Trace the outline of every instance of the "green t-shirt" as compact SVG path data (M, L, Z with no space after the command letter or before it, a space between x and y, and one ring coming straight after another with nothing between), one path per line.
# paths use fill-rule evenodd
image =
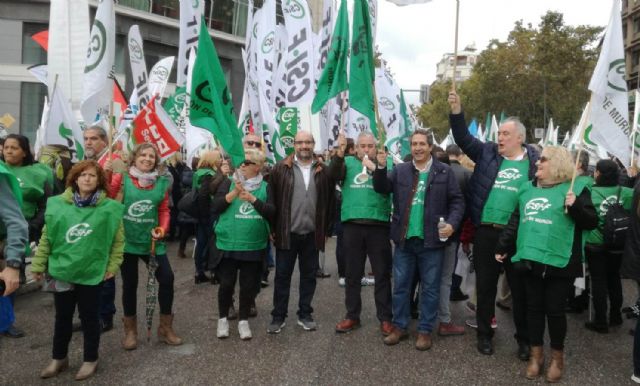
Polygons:
M419 178L415 193L412 201L406 239L413 237L417 237L424 240L424 203L426 195L426 188L429 172L419 172Z
M356 178L363 170L362 161L354 157L344 157L346 172L342 190L341 222L356 219L363 219L374 220L384 222L389 222L391 210L391 200L389 194L381 194L374 191L371 175L365 180L360 180Z
M528 180L529 160L525 159L518 161L504 159L501 164L500 168L483 209L481 218L481 222L505 225L507 224L513 211L516 207L518 200L518 192L523 183Z
M586 242L590 244L601 245L604 243L603 230L605 219L609 206L608 204L612 204L619 201L625 209L630 210L632 205L633 190L626 187L622 187L619 193L620 195L618 200L618 194L619 186L611 186L607 187L597 186L593 186L591 196L594 206L598 215L598 224L597 228L589 232Z
M138 189L128 175L124 175L124 188L123 203L125 206L125 213L123 219L125 234L125 245L124 252L133 254L148 255L151 250L151 230L158 226L159 219L158 214L158 207L164 199L168 186L168 180L164 177L158 177L155 184L151 190ZM157 240L155 252L159 255L166 253L166 247L163 241Z
M51 170L43 165L36 163L28 166L7 166L17 179L22 192L23 202L22 211L25 219L30 220L36 215L39 201L45 196L45 187L48 183L51 189L53 188L52 181L53 176Z

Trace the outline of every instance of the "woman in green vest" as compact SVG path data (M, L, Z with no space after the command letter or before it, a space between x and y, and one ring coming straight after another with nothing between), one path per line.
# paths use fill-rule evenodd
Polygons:
M71 168L67 181L67 188L63 194L50 198L46 206L45 223L39 245L32 263L32 271L36 280L41 280L47 272L47 286L54 292L55 316L55 325L53 339L53 360L39 375L43 378L49 378L68 368L68 348L72 335L72 320L77 305L82 327L84 342L84 359L75 379L80 380L91 377L96 372L100 337L99 311L102 281L112 278L117 273L122 262L124 242L123 205L107 197L107 182L102 168L94 161L83 161Z
M551 146L545 147L536 165L537 169L534 180L523 184L518 193L518 204L509 222L501 234L496 251L496 260L501 262L515 250L515 254L511 259L515 268L523 273L527 299L527 321L531 351L526 373L528 379L535 379L541 374L544 363L543 345L545 322L548 323L551 351L551 362L548 367L546 377L547 382L556 382L561 379L564 366L563 350L567 327L565 308L575 278L582 275L583 248L587 232L597 227L597 215L591 199L591 193L584 179L576 180L572 186L571 180L575 170L569 151L563 147Z
M622 250L613 250L605 245L603 232L606 214L609 208L609 204L619 202L627 210L631 209L633 190L619 185L619 167L613 160L604 159L597 162L594 174L595 184L592 189L592 200L598 214L598 227L590 232L586 242L585 253L591 278L591 290L595 315L594 320L584 323L587 329L600 333L607 333L610 326L619 326L623 322L621 312L623 298L620 271L622 259ZM607 320L607 298L609 302L609 317Z
M241 339L246 340L253 337L248 323L249 311L258 292L262 270L263 261L266 257L266 248L269 241L269 223L275 215L275 208L260 170L264 166L265 158L263 153L255 149L245 149L245 160L241 165L233 182L229 179L223 181L217 191L212 204L214 211L220 215L215 228L216 246L222 257L215 270L220 281L218 293L219 318L217 328L217 337L222 339L229 336L229 324L227 319L238 274L240 278L238 330Z
M130 156L128 173L124 174L119 185L113 186L118 179L112 179L111 191L125 205L124 224L125 236L124 259L121 270L123 291L122 298L124 315L123 319L125 334L122 345L125 350L137 349L137 304L138 270L139 260L148 263L151 254L152 240L155 240L155 255L158 265L155 274L159 284L158 297L160 308L160 324L157 331L158 337L161 341L169 345L181 345L183 340L175 334L172 326L173 318L172 309L174 293L174 275L166 253L166 246L163 240L170 227L169 193L170 183L166 177L159 175L158 168L161 161L160 156L153 144L143 143L136 146Z
M2 152L4 161L13 174L18 178L23 197L23 214L29 225L29 242L37 242L40 238L40 233L44 224L44 215L47 199L53 194L54 186L54 179L53 172L45 165L36 162L31 152L28 138L22 135L16 134L11 134L6 137Z

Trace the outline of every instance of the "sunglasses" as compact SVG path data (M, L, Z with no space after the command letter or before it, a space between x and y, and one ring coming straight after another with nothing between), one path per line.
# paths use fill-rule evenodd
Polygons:
M256 163L252 161L248 160L244 160L241 164L241 165L248 166L252 165L256 165Z
M541 156L539 159L539 160L541 163L549 161L549 160L550 159L545 156Z
M261 148L262 146L261 142L254 141L248 140L244 142L246 145L258 148Z

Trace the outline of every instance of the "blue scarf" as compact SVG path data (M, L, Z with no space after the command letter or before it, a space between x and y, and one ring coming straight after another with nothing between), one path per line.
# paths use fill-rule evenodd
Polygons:
M91 206L95 206L101 194L101 190L97 190L97 191L92 194L92 195L85 199L81 198L80 194L78 192L74 192L73 195L73 202L76 206L81 208L84 207Z

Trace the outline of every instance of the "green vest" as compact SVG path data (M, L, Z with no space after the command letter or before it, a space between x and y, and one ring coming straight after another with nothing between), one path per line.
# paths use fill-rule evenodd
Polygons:
M16 177L19 183L20 188L22 192L23 202L22 211L25 219L30 220L35 216L38 208L38 203L43 197L45 193L45 185L52 179L52 172L38 164L33 164L28 166L13 166L7 165L9 169Z
M212 169L206 168L199 168L201 169L197 169L193 175L192 180L192 189L198 189L200 186L203 178L208 175L212 176L216 174L215 173Z
M390 195L377 193L374 190L371 176L363 183L357 181L356 176L362 172L362 162L355 157L345 157L344 161L346 169L345 179L342 188L342 194L341 221L346 221L354 219L366 219L386 222L390 222L391 204Z
M48 271L51 276L59 280L84 285L97 285L103 280L107 267L112 245L121 221L124 208L122 204L107 198L100 201L97 206L80 208L69 202L61 195L52 197L48 200L45 215L45 221L47 228L47 236L51 250L48 262Z
M22 192L20 188L18 180L12 172L4 162L0 159L0 178L5 178L9 185L18 204L22 207L23 203L22 196ZM4 223L0 219L0 240L6 240L6 228Z
M518 202L518 189L528 180L529 160L525 159L518 161L504 159L501 164L500 168L483 209L481 218L481 222L506 225Z
M406 238L417 237L424 240L424 203L426 195L426 185L428 180L429 172L421 172L419 175L419 179L415 194L414 194L410 212Z
M517 253L511 260L515 262L525 259L560 268L565 268L570 260L574 238L575 223L569 214L565 214L565 198L570 186L570 182L562 183L550 188L542 188L534 187L532 182L527 182L520 190L518 200L519 205L520 219L517 236ZM573 190L578 196L586 187L585 182L576 179Z
M225 211L220 216L215 227L216 239L216 245L218 249L226 251L253 251L265 249L267 246L269 235L269 227L268 223L255 209L251 203L243 201L236 197ZM263 201L267 200L267 183L263 181L258 189L252 192L255 197ZM236 183L232 183L229 191L234 189Z
M129 175L124 174L124 191L123 202L125 206L124 222L125 238L125 245L124 252L133 254L148 255L151 250L151 230L158 226L158 207L165 197L168 185L168 180L164 177L158 177L154 186L151 190L140 189L135 186ZM156 243L155 253L158 255L166 254L166 247L163 241L158 240Z
M597 186L593 186L592 191L591 198L598 215L598 224L597 228L589 232L586 242L590 244L601 245L604 243L603 229L606 215L608 211L609 205L618 201L618 192L619 186L611 186L607 187ZM625 209L630 210L632 205L633 190L623 186L620 191L619 201Z

